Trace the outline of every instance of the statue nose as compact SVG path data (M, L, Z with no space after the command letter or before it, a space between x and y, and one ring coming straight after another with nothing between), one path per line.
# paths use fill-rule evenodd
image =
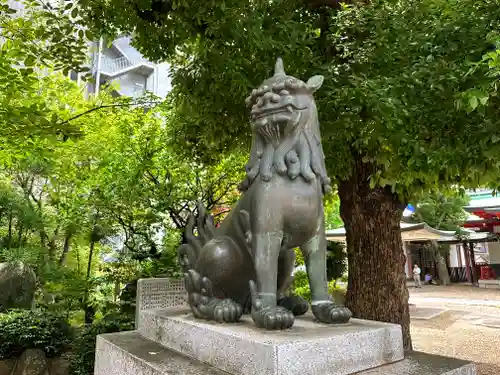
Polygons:
M280 95L272 92L267 92L258 100L258 104L260 101L261 105L260 106L270 103L279 103L281 98Z

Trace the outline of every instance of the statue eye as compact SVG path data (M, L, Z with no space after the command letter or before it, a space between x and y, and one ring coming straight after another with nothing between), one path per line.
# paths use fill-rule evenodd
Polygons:
M274 91L279 93L280 91L284 90L285 86L285 82L281 82L277 83L273 85L273 89Z
M287 79L285 83L286 90L287 89L291 91L296 90L297 90L299 86L297 80L293 79Z

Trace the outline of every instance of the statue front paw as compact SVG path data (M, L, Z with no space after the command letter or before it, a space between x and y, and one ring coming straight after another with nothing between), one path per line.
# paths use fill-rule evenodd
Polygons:
M241 305L237 303L230 299L225 299L223 300L219 300L214 304L213 313L214 320L218 322L233 323L239 321L243 313L243 309Z
M285 308L280 306L276 306L276 296L270 295L266 296L258 293L256 283L252 279L249 283L251 294L252 305L251 312L252 318L257 327L272 330L278 330L287 329L293 326L294 322L294 316L292 312Z
M287 329L293 326L294 322L294 316L292 312L285 308L280 306L271 306L267 307L263 307L262 309L258 310L253 309L251 314L254 322L259 328L264 328L270 330L280 330Z
M312 311L315 317L321 322L329 324L335 324L346 323L351 319L352 315L351 311L347 308L342 306L337 305L329 300L324 302L314 303L312 305Z
M278 305L283 307L292 312L294 316L299 316L303 315L308 311L309 307L309 303L303 298L299 296L290 296L286 296L278 300Z

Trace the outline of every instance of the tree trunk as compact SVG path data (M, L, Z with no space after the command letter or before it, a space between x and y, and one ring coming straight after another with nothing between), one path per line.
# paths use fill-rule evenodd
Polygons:
M20 224L18 230L18 236L17 247L22 247L22 240L24 228L22 224Z
M472 280L473 285L477 285L478 283L478 279L475 258L474 248L474 244L473 243L469 243L469 254L471 266Z
M58 233L58 228L56 228L48 244L48 253L49 259L52 264L56 262L55 261L57 246L56 242Z
M411 350L410 321L408 301L409 297L404 269L405 265L405 259L400 228L400 223L404 206L389 188L370 188L369 179L375 169L372 165L363 163L359 157L355 164L350 178L339 183L340 211L346 230L348 261L348 289L346 303L353 313L353 317L398 324L402 326L404 344L405 350Z
M40 241L40 245L41 247L45 247L46 246L46 242L47 236L45 230L46 229L42 229L39 233Z
M451 282L447 265L444 257L439 248L437 241L430 241L430 248L433 255L434 260L437 266L438 275L442 285L450 285Z
M12 246L12 234L13 218L12 209L9 214L9 220L8 231L7 248L11 248Z
M467 281L468 283L472 283L471 270L470 263L470 259L468 247L467 243L464 242L463 245L463 249L465 260L465 264Z
M121 285L120 281L115 281L114 291L113 300L116 303L120 294L121 290Z
M95 241L91 238L89 253L87 268L86 278L87 284L83 299L83 303L85 315L85 324L91 324L94 319L95 311L93 307L89 303L89 283L91 272L92 261L95 245Z
M65 264L67 256L69 252L71 241L72 234L67 234L65 238L63 249L59 262L59 265L62 266Z

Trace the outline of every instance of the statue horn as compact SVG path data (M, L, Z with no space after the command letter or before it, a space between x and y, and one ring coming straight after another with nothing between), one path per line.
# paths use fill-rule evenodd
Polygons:
M281 75L285 75L284 66L283 67L283 62L282 58L278 57L275 66L275 71L274 75L276 76Z

